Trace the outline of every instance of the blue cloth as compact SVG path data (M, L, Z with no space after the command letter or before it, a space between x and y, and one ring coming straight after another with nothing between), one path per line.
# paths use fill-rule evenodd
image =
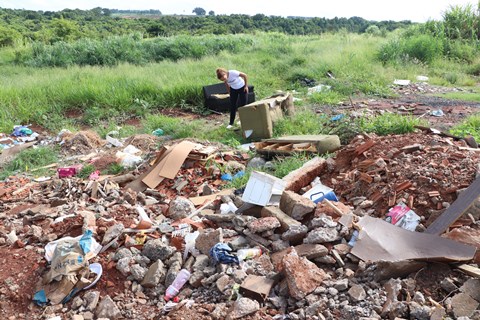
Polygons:
M344 116L344 114L339 114L337 115L336 115L332 117L331 116L331 121L337 121L343 118Z
M33 132L32 130L25 126L15 126L13 131L12 135L18 137L22 137L27 136L32 134Z
M232 175L228 173L226 173L221 176L221 180L226 181L232 181Z
M243 177L245 174L245 172L244 171L240 171L236 173L233 177L233 179L235 179Z
M239 264L238 256L231 254L232 249L226 244L224 243L218 243L212 247L209 252L210 256L214 259L215 263L230 264Z
M90 249L92 241L92 232L91 230L87 230L84 234L79 241L79 244L84 254L84 255L91 251L90 250Z
M45 291L43 289L41 290L36 292L33 297L33 302L39 306L43 306L47 304L47 300Z

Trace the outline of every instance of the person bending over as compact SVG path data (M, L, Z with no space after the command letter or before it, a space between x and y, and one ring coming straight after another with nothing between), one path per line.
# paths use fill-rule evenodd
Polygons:
M235 70L227 70L223 68L217 68L216 73L218 79L222 81L226 84L227 90L230 96L230 120L227 129L231 129L234 124L237 108L236 106L241 107L247 104L248 88L248 79L246 74L242 72Z

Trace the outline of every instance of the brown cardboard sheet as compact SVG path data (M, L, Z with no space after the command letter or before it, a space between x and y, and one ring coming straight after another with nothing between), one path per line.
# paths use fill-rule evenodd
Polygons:
M437 261L466 261L471 260L474 256L476 249L475 247L467 245L435 235L409 231L391 224L380 219L365 216L360 220L359 224L362 228L351 253L365 261L390 261L392 262L406 260Z
M194 143L187 141L182 141L164 153L162 158L149 174L141 181L151 188L155 188L164 178L173 179L176 175L180 169L183 163L192 149L196 146Z

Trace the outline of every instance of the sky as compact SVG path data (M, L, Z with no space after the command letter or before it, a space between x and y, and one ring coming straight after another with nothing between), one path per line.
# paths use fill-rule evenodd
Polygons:
M323 17L327 18L342 17L348 18L356 16L369 20L392 20L396 21L407 20L415 22L424 22L430 20L442 20L442 14L452 6L464 6L470 3L476 10L480 0L348 0L319 1L311 0L242 0L238 1L214 0L159 0L155 1L145 0L108 0L104 1L84 0L0 0L0 8L7 8L49 11L59 11L66 8L87 10L97 7L113 9L132 9L136 10L155 9L159 10L164 14L192 14L193 9L197 7L204 8L206 12L213 11L217 14L241 14L254 15L259 13L267 15L284 16Z

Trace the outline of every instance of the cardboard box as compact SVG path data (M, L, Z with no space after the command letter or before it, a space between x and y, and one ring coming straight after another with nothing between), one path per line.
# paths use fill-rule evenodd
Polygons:
M270 138L273 136L273 127L274 123L283 118L284 112L293 113L293 105L291 102L291 94L283 94L268 98L252 103L238 109L241 125L242 133L245 138L256 140Z

